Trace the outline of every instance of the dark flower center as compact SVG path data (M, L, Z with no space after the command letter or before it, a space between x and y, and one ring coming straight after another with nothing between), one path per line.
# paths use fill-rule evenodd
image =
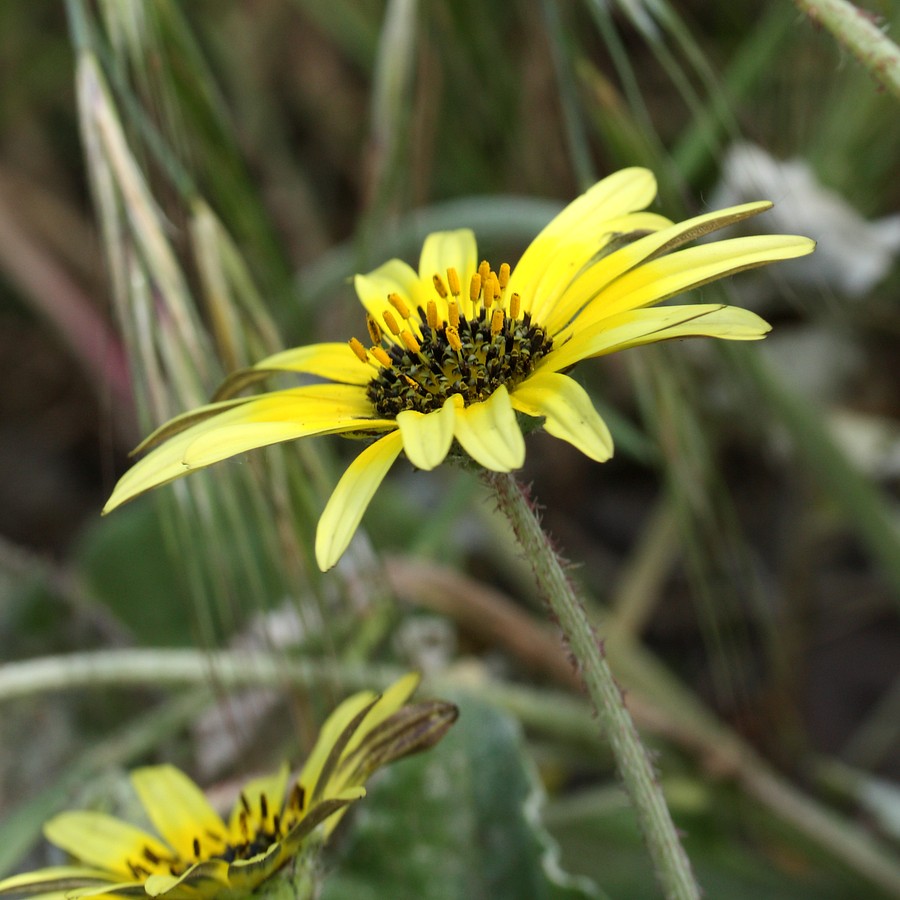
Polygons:
M405 409L428 413L438 410L451 395L460 395L466 405L486 400L500 385L515 386L532 372L536 363L552 348L552 339L541 326L534 323L529 312L520 315L520 297L514 293L507 299L505 290L510 268L504 264L497 275L484 261L470 284L468 301L459 299L459 282L454 269L448 270L449 291L440 275L433 276L436 292L445 300L449 295L447 321L439 320L436 302L429 301L427 309L417 308L419 337L413 326L413 315L399 295L390 295L389 302L404 321L404 328L390 311L384 313L385 324L399 341L386 340L382 326L369 316L367 322L373 345L369 352L354 338L350 343L360 359L371 364L376 363L377 373L365 389L377 413L384 418L393 418Z

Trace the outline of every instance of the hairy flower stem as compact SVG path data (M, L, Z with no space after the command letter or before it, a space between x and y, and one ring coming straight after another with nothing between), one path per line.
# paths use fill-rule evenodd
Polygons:
M489 472L483 477L496 496L500 508L510 521L515 535L532 567L540 591L562 630L575 664L579 670L603 732L613 751L618 770L637 815L643 836L653 860L658 880L667 898L681 900L700 897L700 892L681 844L652 765L625 704L623 694L616 682L582 604L568 581L559 558L542 528L535 508L525 491L511 474Z

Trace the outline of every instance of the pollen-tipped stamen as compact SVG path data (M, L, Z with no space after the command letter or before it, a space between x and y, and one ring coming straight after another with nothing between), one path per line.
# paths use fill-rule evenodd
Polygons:
M392 335L399 337L402 329L393 314L390 310L384 310L382 313L382 317L388 329Z
M458 297L461 292L461 288L459 276L457 270L453 267L448 267L447 272L447 280L450 292L454 297Z
M409 309L402 297L394 291L388 295L388 301L404 320L408 320L411 314Z

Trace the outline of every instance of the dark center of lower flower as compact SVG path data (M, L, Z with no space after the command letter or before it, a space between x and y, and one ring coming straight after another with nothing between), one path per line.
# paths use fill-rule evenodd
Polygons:
M360 360L374 367L377 373L367 385L367 394L379 415L389 419L408 409L428 414L441 408L450 395L460 395L466 405L485 400L501 385L512 387L525 379L552 345L552 338L524 312L520 317L520 297L515 292L506 297L510 268L504 263L497 274L483 261L469 284L468 298L462 298L457 272L448 268L446 282L440 274L433 275L434 289L447 313L445 321L438 312L438 300L412 311L397 293L387 297L396 315L387 309L383 314L383 325L370 316L366 317L372 345L368 352L357 338L349 343ZM384 328L394 336L394 341L386 336Z
M272 809L270 814L268 797L260 792L258 799L258 808L253 808L243 791L239 798L241 806L238 814L237 833L229 836L206 830L195 835L192 840L193 858L177 855L161 857L148 846L143 847L141 861L126 860L128 867L136 879L143 880L153 874L169 874L177 877L182 875L193 865L208 860L219 859L229 863L239 860L246 860L263 853L277 841L281 840L302 817L306 804L305 791L296 783L280 813Z

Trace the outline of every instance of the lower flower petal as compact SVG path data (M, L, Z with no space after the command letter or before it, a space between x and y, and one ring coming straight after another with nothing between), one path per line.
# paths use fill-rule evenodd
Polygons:
M568 442L589 457L599 462L604 462L612 456L613 442L607 426L594 407L590 397L580 385L568 376L552 372L534 374L511 392L512 405L517 410L531 416L544 418L544 429L550 434Z
M235 805L229 820L230 843L239 844L244 838L240 820L244 819L245 826L249 831L260 830L274 832L273 820L280 812L283 803L289 775L289 767L285 762L277 772L255 778L244 784L241 790L242 800Z
M80 861L127 878L134 878L128 863L137 865L146 864L146 851L159 858L171 857L171 849L157 839L141 829L103 813L92 811L72 811L59 814L44 825L44 833L48 840Z
M422 470L429 471L441 464L445 459L453 440L455 413L455 404L449 398L439 410L425 414L410 409L397 414L396 421L403 438L403 446L405 454L412 464Z
M194 859L194 843L196 839L202 844L208 844L207 835L211 833L225 839L226 829L222 820L209 803L205 795L189 777L172 765L158 765L139 768L131 772L131 780L139 799L156 830L183 859Z
M525 444L506 388L501 384L486 401L464 406L461 398L456 395L452 398L457 405L454 426L454 435L468 455L479 464L492 471L507 472L522 466L525 456Z
M335 564L350 542L372 497L402 449L403 441L402 434L398 430L389 433L364 450L350 465L336 486L318 523L315 547L316 559L321 570L325 571Z
M229 864L222 859L210 859L192 866L179 876L165 875L155 875L148 877L145 883L146 894L152 897L167 897L188 900L199 900L199 898L213 898L228 886L228 876Z
M701 336L733 340L756 340L764 337L772 328L756 314L742 308L716 304L697 304L634 310L611 317L576 335L551 352L538 363L535 373L564 371L582 360L649 343L677 338Z
M69 866L55 866L16 875L0 880L0 896L7 895L45 895L56 892L65 893L71 890L87 887L101 886L108 887L121 879L118 874L103 870L71 865Z

